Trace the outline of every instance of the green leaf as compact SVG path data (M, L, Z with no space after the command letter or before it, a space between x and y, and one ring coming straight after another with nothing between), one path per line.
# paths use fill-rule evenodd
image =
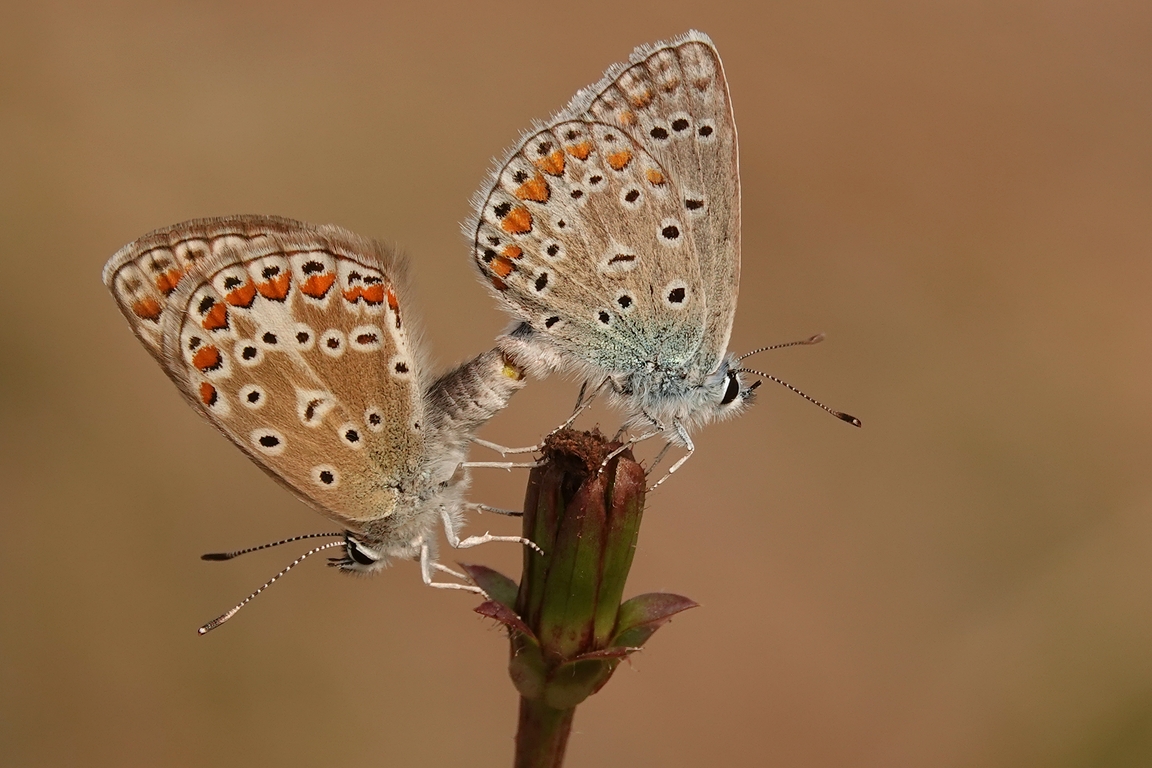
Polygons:
M615 633L610 642L610 646L639 648L664 624L674 615L685 610L699 606L695 601L679 595L664 593L648 593L628 599L620 607Z
M513 649L508 668L510 677L519 694L525 699L540 700L544 698L548 679L547 667L541 651L534 638L530 640L522 635L513 640Z
M618 661L603 659L583 659L569 661L556 668L550 676L544 692L544 701L548 706L559 709L574 708L601 687L611 675Z
M486 592L490 599L514 610L518 584L510 578L484 565L459 563L460 566L474 583Z

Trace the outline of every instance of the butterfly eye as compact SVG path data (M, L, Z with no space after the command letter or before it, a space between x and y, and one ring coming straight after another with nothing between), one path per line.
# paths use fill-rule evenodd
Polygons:
M356 563L360 565L369 566L378 562L380 558L374 553L367 550L354 539L348 538L346 541L346 548L347 556Z
M734 401L740 394L740 385L735 372L729 372L728 377L728 385L721 401L721 405L727 405Z

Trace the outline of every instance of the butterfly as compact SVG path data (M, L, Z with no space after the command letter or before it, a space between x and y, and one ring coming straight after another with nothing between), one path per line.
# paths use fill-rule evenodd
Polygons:
M312 551L342 545L344 555L333 563L346 572L376 572L392 558L418 559L424 581L434 587L480 591L469 584L433 581L436 570L465 579L436 561L435 527L441 524L452 547L467 547L488 541L528 541L509 536L459 536L468 477L464 459L472 433L502 408L525 384L522 370L499 350L488 351L431 381L425 372L421 352L408 333L410 322L405 309L405 263L378 244L335 226L315 226L274 216L238 216L190 221L157 230L123 247L104 267L103 278L132 329L192 407L284 487L325 516L346 527L341 539Z
M659 435L689 451L668 472L672 473L695 451L690 433L701 425L742 412L760 381L747 382L744 374L767 375L741 367L742 357L727 351L737 300L740 270L740 188L736 129L723 68L715 46L705 34L691 31L675 40L637 48L627 62L612 66L598 83L582 90L554 117L531 128L503 159L474 200L475 218L465 225L475 263L492 292L521 322L500 341L502 348L538 376L560 368L603 383L628 413L626 426L651 430L640 439ZM855 418L831 411L847 421Z

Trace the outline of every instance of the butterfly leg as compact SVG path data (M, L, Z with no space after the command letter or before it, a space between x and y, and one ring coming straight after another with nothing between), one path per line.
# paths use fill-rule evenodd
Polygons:
M673 442L667 442L664 447L657 455L647 469L648 474L660 463L672 446Z
M510 470L517 468L534 468L540 465L538 462L523 462L519 463L513 462L462 462L459 467L466 468L492 468Z
M462 581L467 581L467 577L433 560L428 543L422 543L420 551L420 565L423 582L428 586L436 588L461 590L479 594L487 598L488 596L480 587L464 583L446 582L436 582L432 580L434 570L444 572L458 578Z
M687 432L679 421L675 420L673 425L679 436L685 444L687 449L687 453L681 457L672 465L664 476L660 478L657 482L647 489L649 492L654 490L672 475L676 471L694 454L695 448L694 444ZM662 451L661 456L665 453Z
M465 507L482 512L486 512L513 517L522 517L524 512L498 508L483 504L471 502L465 502Z
M619 447L608 454L602 462L600 467L598 473L603 471L613 459L630 449L635 445L662 433L663 428L656 424L657 428L638 437L631 438Z
M587 401L585 399L587 392L589 381L586 379L581 385L573 411L573 418L584 410L594 401L605 382L603 382L588 396Z
M590 406L603 388L611 380L606 378L586 397L588 382L582 384L573 413L567 420L552 430L551 434L570 427L579 415ZM499 453L503 456L538 452L543 448L541 444L517 448L511 448L475 437L470 440L476 444ZM537 464L516 464L497 462L476 462L463 465L469 467L490 467L510 469L520 467L529 468Z
M541 445L536 445L518 448L511 448L478 438L474 437L470 439L473 443L489 449L501 454L503 456L514 454L534 453L540 451Z
M592 390L591 394L587 394L588 383L587 379L581 386L573 412L565 421L552 430L550 434L554 434L559 431L570 428L575 421L583 412L589 408L604 388L610 381L610 377L605 377L596 388Z
M450 545L457 549L468 548L486 543L499 541L520 543L533 549L539 553L543 554L539 547L529 539L517 536L496 536L487 532L482 535L460 539L456 531L456 525L445 508L441 513L446 537Z

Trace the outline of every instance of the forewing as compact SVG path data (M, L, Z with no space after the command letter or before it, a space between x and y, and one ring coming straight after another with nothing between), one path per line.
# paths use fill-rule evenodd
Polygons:
M307 226L291 220L268 216L236 216L224 218L193 220L156 230L125 246L108 260L103 269L103 282L110 291L133 331L149 352L161 362L163 318L170 299L185 276L197 273L200 265L226 252L237 253L250 246L260 248L260 242L273 235L289 235Z
M609 371L630 371L652 358L686 360L699 345L705 313L699 272L673 186L661 165L624 131L595 121L575 120L558 123L527 138L502 169L483 206L475 237L475 260L494 288L521 316L571 354Z
M499 295L536 328L577 356L609 370L634 370L635 362L676 360L711 371L727 349L739 281L740 207L736 136L725 79L718 55L706 35L691 33L674 41L636 50L629 62L611 68L599 83L580 92L552 122L525 138L498 171L478 204L474 258ZM548 298L535 288L546 271ZM561 260L547 258L558 243ZM618 304L623 295L633 302L628 308ZM606 328L601 307L611 313ZM683 286L683 298L671 292ZM663 233L678 232L671 242Z
M740 267L740 195L737 134L727 85L720 57L708 36L693 31L672 42L636 50L627 66L609 75L589 93L578 95L569 109L578 109L588 100L587 114L601 121L623 127L636 136L668 172L689 227L707 301L707 325L698 359L710 372L726 352L737 301Z
M217 243L213 229L196 222L185 225L184 238L207 241L216 255L195 265L171 297L163 319L161 356L167 372L197 409L264 469L321 512L351 528L393 513L398 490L409 482L422 455L422 400L417 361L406 337L397 290L397 265L379 246L336 227L311 227L300 223L286 229L278 226L242 243Z

